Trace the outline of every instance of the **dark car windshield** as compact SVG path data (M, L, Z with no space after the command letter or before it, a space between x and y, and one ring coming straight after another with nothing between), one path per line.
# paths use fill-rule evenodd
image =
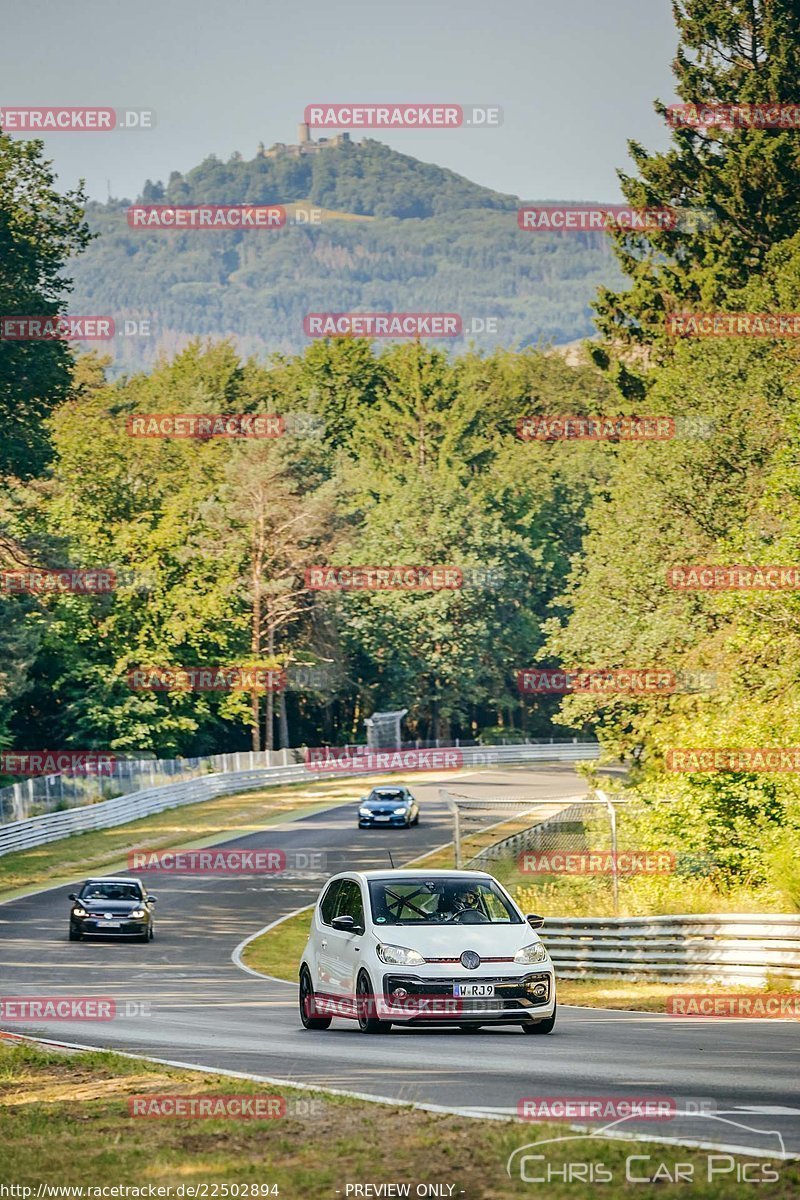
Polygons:
M90 883L85 885L80 895L82 900L131 901L140 900L143 896L137 884L121 883Z
M373 791L368 798L368 803L382 803L390 801L395 802L407 799L404 791L400 789L389 790Z
M373 919L376 924L389 925L426 923L431 924L465 921L477 923L522 923L522 919L513 909L495 882L490 879L426 878L422 876L418 879L373 879L368 882Z

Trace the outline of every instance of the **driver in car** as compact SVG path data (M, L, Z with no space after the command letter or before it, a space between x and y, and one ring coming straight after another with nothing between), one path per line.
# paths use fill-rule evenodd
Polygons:
M454 891L449 899L448 911L454 915L470 910L478 910L479 906L479 897L476 891L470 887L466 887Z

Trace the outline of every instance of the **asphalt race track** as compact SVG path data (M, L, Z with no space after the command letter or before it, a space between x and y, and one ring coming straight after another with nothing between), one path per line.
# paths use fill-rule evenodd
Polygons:
M147 873L148 888L158 896L156 938L152 944L105 941L71 943L67 941L68 885L0 905L0 990L3 996L113 996L118 1014L109 1022L4 1023L6 1030L264 1077L482 1113L516 1113L519 1100L528 1097L671 1097L682 1114L668 1121L618 1124L614 1132L741 1147L773 1157L782 1150L800 1155L800 1028L797 1022L769 1020L676 1019L660 1015L561 1007L555 1034L530 1038L514 1027L469 1034L458 1030L393 1030L388 1036L364 1037L353 1022L338 1021L326 1032L305 1032L299 1021L295 986L250 975L231 960L237 945L270 922L312 901L319 892L319 878L234 876L194 877ZM410 780L423 805L419 827L409 830L357 830L355 805L336 808L224 843L228 847L324 850L327 875L349 868L388 865L387 847L398 866L451 838L449 814L436 797L442 779ZM556 797L579 794L583 788L568 764L485 770L458 776L451 786L466 794ZM534 1140L522 1127L519 1145Z

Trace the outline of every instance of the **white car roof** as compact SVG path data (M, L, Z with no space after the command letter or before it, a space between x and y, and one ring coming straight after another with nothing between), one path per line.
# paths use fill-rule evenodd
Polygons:
M347 871L339 873L357 877L366 881L389 877L393 879L413 878L438 879L460 879L471 880L477 878L494 878L485 871L475 871L430 869L422 866L416 869L394 869L390 868L351 872Z

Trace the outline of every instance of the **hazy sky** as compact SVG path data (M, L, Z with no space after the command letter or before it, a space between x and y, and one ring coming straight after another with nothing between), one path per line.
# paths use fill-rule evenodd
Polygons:
M113 195L133 197L147 177L165 180L172 169L187 170L212 152L225 160L234 149L251 158L258 142L293 141L306 104L318 101L440 101L502 105L505 123L498 129L375 131L369 134L414 157L446 166L480 183L528 199L619 199L615 168L629 168L625 142L631 137L654 149L667 145L666 131L652 109L653 98L674 99L669 65L677 45L668 0L406 0L401 5L375 0L137 0L0 0L0 106L100 105L155 109L158 127L149 132L57 133L44 139L64 187L84 176L90 196L104 200L109 180Z

